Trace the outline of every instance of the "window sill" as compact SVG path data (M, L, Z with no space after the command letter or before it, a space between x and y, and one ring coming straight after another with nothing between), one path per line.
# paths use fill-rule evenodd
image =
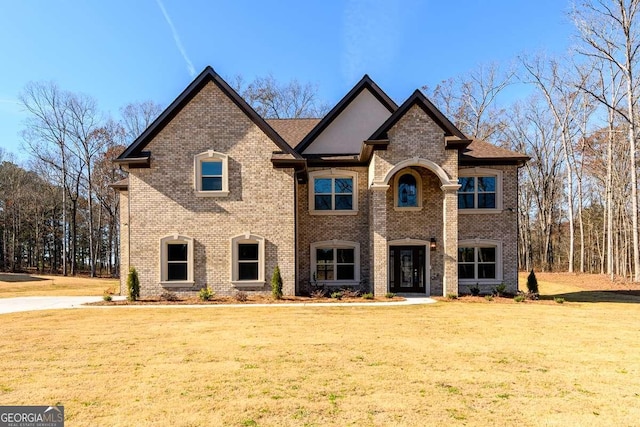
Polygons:
M169 288L189 288L194 286L194 281L161 281L160 284L162 287Z
M247 288L260 287L264 287L265 283L265 281L261 281L257 280L259 281L231 281L232 285L237 288Z
M313 279L311 279L311 283L313 287L320 287L324 286L329 287L355 287L360 285L360 280L342 280L326 281L316 280L314 285Z
M464 285L473 285L477 284L482 285L500 285L503 281L502 279L498 278L494 279L459 279L459 284Z
M458 208L458 213L461 214L500 214L504 211L501 209L464 209Z
M422 207L421 206L415 207L402 207L394 206L394 210L397 211L421 211L422 209Z
M310 210L309 213L311 215L320 215L318 216L325 215L339 216L344 215L357 215L359 211L357 210L328 210L324 211L320 210Z
M229 191L195 191L196 198L197 197L226 197L229 195Z

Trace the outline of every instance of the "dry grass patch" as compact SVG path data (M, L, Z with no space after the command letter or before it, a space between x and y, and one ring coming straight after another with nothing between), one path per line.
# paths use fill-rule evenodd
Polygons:
M525 305L521 304L459 304L439 303L434 305L393 307L274 307L142 310L131 308L69 310L2 315L3 333L0 339L0 400L6 404L64 404L69 425L282 426L483 425L634 425L640 417L639 355L640 306L628 304Z
M116 279L107 279L83 277L72 277L22 274L0 273L0 298L32 296L102 296L107 288L116 294L119 292L119 281Z

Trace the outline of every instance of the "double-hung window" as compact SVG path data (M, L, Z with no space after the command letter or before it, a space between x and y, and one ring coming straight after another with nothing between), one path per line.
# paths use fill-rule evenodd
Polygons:
M319 284L334 285L359 283L360 277L360 252L359 243L355 242L337 241L325 241L311 244L311 260L312 280Z
M460 281L475 281L479 282L488 281L498 281L502 279L501 266L501 242L485 241L478 241L464 241L459 243L458 252L458 277Z
M501 171L476 168L470 169L461 169L458 181L460 185L458 192L458 208L460 212L481 211L493 211L501 209Z
M311 214L331 214L335 215L344 214L356 214L358 209L357 202L357 173L351 171L331 169L331 170L314 171L309 174L309 205Z
M265 282L264 270L265 254L264 243L265 241L263 237L248 233L231 238L232 249L232 262L231 281L236 287L247 286L252 287L259 286L263 286Z
M195 155L194 162L194 176L196 195L204 197L215 197L226 196L229 194L228 181L228 156L211 150Z
M160 250L161 254L161 275L160 280L162 284L178 286L182 285L189 286L193 284L193 239L189 237L178 235L167 236L161 239L161 246Z

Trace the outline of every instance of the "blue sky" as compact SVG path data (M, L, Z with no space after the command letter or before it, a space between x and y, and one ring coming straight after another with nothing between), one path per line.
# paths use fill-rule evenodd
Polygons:
M18 102L18 95L29 81L56 81L61 88L94 96L105 113L117 117L119 108L130 102L150 99L166 107L206 65L211 65L223 78L242 74L246 81L271 73L282 83L293 78L318 85L320 98L334 105L366 72L399 104L416 89L426 84L432 86L443 80L466 72L482 63L495 62L507 65L520 53L541 51L562 54L571 44L572 26L566 14L570 5L569 0L460 0L448 2L432 0L253 1L247 0L119 0L97 1L65 0L0 0L0 146L23 160L20 132L26 116Z

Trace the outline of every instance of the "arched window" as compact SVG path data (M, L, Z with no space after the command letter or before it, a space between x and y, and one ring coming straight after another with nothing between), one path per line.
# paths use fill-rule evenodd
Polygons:
M193 284L193 239L189 237L180 235L173 235L164 237L160 240L161 246L160 250L161 254L161 283L165 285L189 285Z
M212 196L217 197L229 195L228 180L228 156L224 154L216 152L212 150L207 151L199 154L194 157L195 188L197 196Z
M421 182L420 175L415 171L411 169L405 170L407 171L400 172L396 181L396 189L395 206L400 209L411 208L416 209L421 207Z

